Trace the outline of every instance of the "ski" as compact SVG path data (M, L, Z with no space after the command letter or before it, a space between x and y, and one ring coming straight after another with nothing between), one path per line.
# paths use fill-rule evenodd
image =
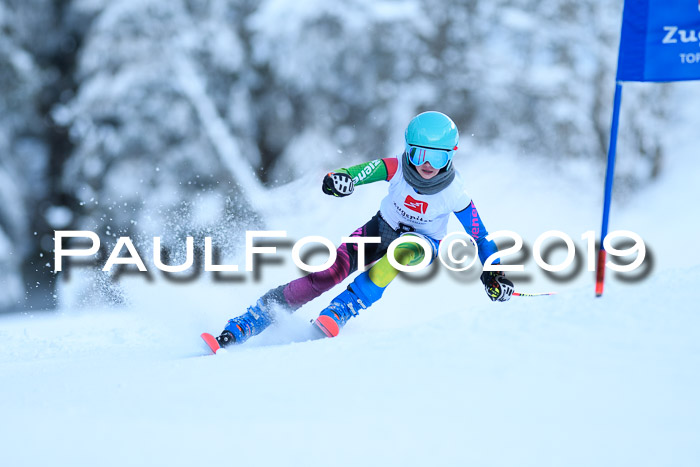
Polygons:
M210 349L214 355L215 354L216 354L219 349L221 348L218 343L215 337L212 335L208 333L203 333L202 332L201 337Z
M337 336L339 332L339 326L333 319L328 316L321 315L315 320L310 321L312 325L317 331L321 331L325 337L331 338ZM322 337L320 333L317 333L315 337L320 338Z

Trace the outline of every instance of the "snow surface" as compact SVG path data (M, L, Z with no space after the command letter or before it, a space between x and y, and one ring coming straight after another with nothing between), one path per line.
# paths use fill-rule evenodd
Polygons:
M167 282L155 271L151 283L139 276L123 277L121 284L130 304L122 308L78 310L65 301L61 312L0 316L0 466L112 466L135 465L286 465L697 466L700 462L700 316L691 287L700 280L699 220L687 211L699 194L696 132L673 133L677 146L660 181L635 197L614 205L611 229L630 229L643 236L654 258L652 273L642 282L625 283L609 272L604 298L594 299L592 273L581 272L568 282L555 282L539 271L530 257L516 285L520 291L559 291L557 297L515 298L505 304L493 304L485 297L475 271L458 276L439 268L432 278L419 283L400 278L388 289L383 300L347 324L339 338L302 342L308 323L343 285L280 321L263 335L217 356L208 356L198 333L220 331L228 318L238 315L265 290L299 275L289 259L291 248L280 248L281 264L263 264L260 280L242 272L234 282L215 282L207 274L187 284ZM566 232L583 248L582 232L599 229L602 193L600 175L583 167L578 175L506 154L470 154L466 137L459 166L489 230L517 231L531 247L537 236L550 228ZM267 217L266 229L287 230L291 239L320 234L336 242L374 214L386 185L361 186L351 198L333 199L320 194L317 173L270 192L284 212ZM499 178L479 177L495 164L499 165Z

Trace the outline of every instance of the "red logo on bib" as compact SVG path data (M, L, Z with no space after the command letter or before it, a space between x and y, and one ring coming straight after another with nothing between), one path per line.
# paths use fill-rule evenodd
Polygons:
M428 207L428 203L423 201L416 200L409 195L408 195L405 200L404 204L406 208L419 213L424 214L426 213Z

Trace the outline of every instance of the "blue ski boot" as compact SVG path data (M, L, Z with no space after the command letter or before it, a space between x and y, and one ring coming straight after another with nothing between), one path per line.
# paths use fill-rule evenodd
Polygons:
M350 318L359 314L358 309L362 309L361 301L349 286L345 291L332 300L328 307L322 311L314 323L327 337L334 337L338 335L340 329Z
M258 300L256 305L249 307L245 314L229 320L223 332L216 338L221 348L234 344L239 344L260 333L272 323L273 319L271 311L263 304L262 300Z
M384 289L374 284L369 277L368 272L364 272L357 277L347 288L347 289L332 300L328 307L324 309L313 323L320 330L328 337L333 337L337 336L340 330L350 318L358 315L360 310L368 308L382 296Z

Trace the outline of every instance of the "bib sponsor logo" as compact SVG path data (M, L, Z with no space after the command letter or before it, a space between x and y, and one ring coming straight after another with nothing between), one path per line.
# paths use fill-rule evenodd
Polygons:
M421 214L425 214L427 210L428 206L427 202L417 200L408 195L404 202L404 206L412 211L417 212Z

